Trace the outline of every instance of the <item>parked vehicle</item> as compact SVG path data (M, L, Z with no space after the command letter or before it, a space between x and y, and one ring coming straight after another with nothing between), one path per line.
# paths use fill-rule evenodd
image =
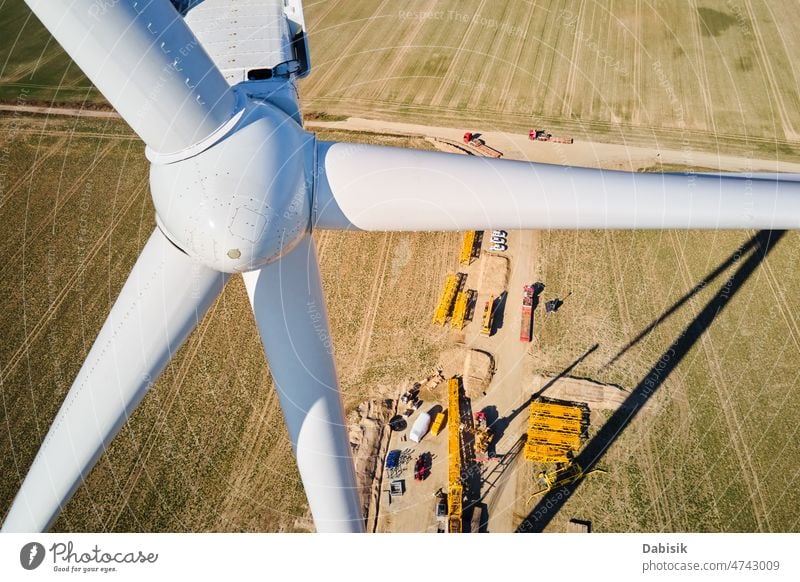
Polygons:
M415 463L414 472L414 478L418 481L424 481L430 473L431 463L432 459L430 453L426 452L420 455Z
M496 243L489 249L492 251L499 252L503 252L507 250L507 246L504 244L500 243Z
M419 416L410 429L408 437L413 442L419 443L428 431L431 424L431 416L426 412L421 412Z
M505 238L506 236L507 238L507 232L503 230L493 230L492 232L492 236L496 236Z
M507 241L506 238L498 236L492 236L490 240L494 243L502 244L506 244Z
M398 467L401 454L401 451L396 449L397 450L391 450L388 454L386 458L386 468L390 469L394 469Z

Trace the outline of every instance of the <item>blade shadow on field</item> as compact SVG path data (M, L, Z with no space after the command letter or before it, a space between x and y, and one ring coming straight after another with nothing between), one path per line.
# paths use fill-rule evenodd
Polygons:
M650 333L659 325L668 319L694 296L702 290L738 260L746 253L761 243L759 238L762 231L752 237L712 271L688 292L657 318L647 326L634 338L627 343L608 363L603 366L603 369L610 367Z
M621 405L575 458L575 462L587 473L594 469L601 458L658 390L699 339L706 331L784 235L787 231L765 231L761 230L722 265L730 266L741 259L748 250L752 251L733 274L660 357ZM550 492L542 498L516 529L517 533L541 533L580 485L581 479ZM657 320L662 321L690 296L696 293L698 287ZM722 271L718 269L711 273L716 277Z

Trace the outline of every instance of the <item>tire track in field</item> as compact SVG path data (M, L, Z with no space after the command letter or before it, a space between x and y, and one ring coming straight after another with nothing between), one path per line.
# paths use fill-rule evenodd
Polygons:
M457 73L460 76L463 72L464 68L458 65L462 55L467 44L472 42L473 37L472 32L479 19L471 18L467 30L462 36L458 48L456 49L455 56L451 64L442 79L438 89L429 102L432 106L436 107L440 104L446 88L450 88L452 76ZM480 14L487 0L480 0L480 3L474 13ZM447 90L448 94L452 91Z
M624 278L622 266L617 251L616 246L612 239L612 233L608 230L604 230L604 238L608 254L611 260L612 274L619 284L614 285L621 319L624 327L623 332L626 336L634 332L634 326L631 317L626 295L622 291Z
M28 170L4 193L0 199L0 208L2 208L5 204L26 182L30 181L41 168L48 159L58 152L62 150L71 132L64 132L58 140L40 156L37 156ZM42 132L31 131L36 134L41 136ZM17 130L17 133L23 133L24 130Z
M641 454L645 457L645 462L641 467L642 478L649 493L649 497L659 516L659 526L668 525L667 531L672 531L673 522L667 497L664 494L664 487L659 484L659 476L661 472L657 468L660 462L658 455L653 453L649 440L640 449ZM629 306L626 295L622 292L624 280L624 271L617 250L617 246L614 242L610 231L604 230L604 238L615 282L614 287L617 297L617 302L621 320L624 328L622 332L626 337L635 331Z
M350 52L354 46L357 46L359 41L370 27L370 23L374 20L380 18L379 15L389 0L383 0L369 18L363 19L367 22L362 23L357 33L351 38L349 42L336 58L324 63L330 67L316 81L316 86L321 87L327 87L329 79L334 73L341 62L351 56Z
M0 385L7 382L11 374L27 354L30 345L37 340L39 336L56 313L77 282L82 278L86 269L106 243L112 232L121 222L125 215L148 185L148 178L144 178L140 186L134 189L133 193L120 210L112 219L110 225L106 228L92 247L88 250L83 259L73 272L71 276L59 292L44 314L26 336L22 339L20 347L16 350L0 373Z
M702 24L700 20L699 11L696 0L690 0L688 9L694 40L694 44L697 48L700 55L695 64L696 68L696 77L703 100L705 110L706 126L716 135L716 128L713 113L713 101L710 92L710 87L707 67L706 64L706 53L703 45Z
M192 367L193 362L201 346L207 331L221 300L218 298L203 318L189 343L185 347L184 356L166 395L167 401L164 405L160 407L152 423L152 427L140 449L140 453L132 463L133 465L125 484L122 488L121 497L114 505L118 505L118 511L112 519L104 524L105 531L109 531L114 528L127 507L132 493L144 472L150 456L155 446L159 441L169 415L176 401L182 385Z
M649 496L656 511L660 531L677 531L674 525L670 508L669 497L665 495L666 487L663 481L664 472L661 466L661 458L658 452L658 446L653 442L653 438L648 438L646 443L639 450L643 452L644 462L640 467L645 485L649 491Z
M380 298L385 279L386 272L389 262L389 257L393 233L387 232L384 234L378 266L369 297L365 303L368 309L367 315L359 339L358 350L354 359L354 366L355 374L358 375L363 372L369 352L376 319L379 312L379 306Z
M24 77L30 73L31 78L37 69L49 63L59 57L65 54L64 50L60 46L56 45L57 48L52 51L51 54L46 57L40 57L35 61L24 66L19 69L13 74L3 79L3 83L17 83Z
M542 72L542 80L537 85L546 89L546 96L556 93L557 88L552 85L553 70L561 37L566 27L562 23L554 27L557 32L551 45L544 45L548 48L549 60L546 78L544 74L545 64L543 61ZM553 97L556 101L561 103L562 109L565 96L561 94ZM542 101L541 111L544 111L547 106L547 98L545 97ZM563 119L563 114L559 111L558 117ZM537 115L538 119L542 119L542 115Z
M636 0L635 5L634 28L634 34L633 76L632 85L634 89L635 93L634 107L631 115L631 119L634 124L639 124L641 119L641 108L639 104L643 103L643 89L642 84L643 72L642 65L643 61L642 56L642 46L644 41L643 34L642 0Z
M773 96L772 101L777 108L786 138L797 140L799 136L795 131L788 114L786 108L769 55L770 53L765 42L754 11L751 0L745 0L745 5L752 27L753 34L757 44L759 61L761 61L761 70L765 72Z
M759 474L756 470L749 449L743 439L744 431L733 406L731 393L727 392L722 384L723 372L719 364L719 357L707 329L703 330L699 338L701 345L709 370L710 380L714 386L735 456L740 469L739 473L743 481L750 499L752 510L760 531L771 531L768 518L769 513L760 484ZM691 274L688 270L687 263L683 250L678 246L680 272L687 286L691 286ZM675 244L675 231L670 231L671 238ZM762 265L767 261L762 261Z
M776 31L780 39L783 50L783 55L787 60L790 66L791 80L790 86L797 87L800 83L795 65L795 59L790 56L791 54L787 43L786 36L779 25L778 20L770 4L766 2L762 4L769 14L774 23ZM798 137L793 131L793 139ZM793 108L790 104L789 109Z
M503 89L496 104L505 109L505 103L511 90L515 76L521 68L518 65L523 51L526 47L526 41L531 23L534 19L533 13L536 5L532 2L529 6L529 11L525 20L524 31L519 42L517 42L517 49L509 68L509 72L502 85Z
M78 191L83 181L115 147L117 143L111 142L96 155L93 159L90 166L86 168L82 174L75 180L75 184L68 190L62 198L56 198L55 207L52 213L57 214ZM17 251L9 258L5 260L5 264L0 270L0 276L4 275L7 270L11 268L19 257L23 252L23 248L19 247ZM34 230L25 238L36 239L50 223L50 219L46 216Z
M239 518L239 513L250 509L242 503L244 499L250 506L257 505L260 509L275 511L274 506L266 506L250 494L257 487L257 472L269 471L269 467L275 467L279 471L279 465L268 462L276 450L281 448L280 437L270 446L272 428L283 422L282 416L278 424L274 416L282 414L275 391L271 389L266 396L265 401L252 411L246 424L247 428L242 438L237 461L233 464L234 472L229 478L217 524L219 529L241 529L243 520ZM258 462L259 453L268 449L267 462Z
M575 34L569 64L569 70L561 113L564 116L570 118L572 113L573 101L576 81L578 74L578 68L579 54L582 43L578 41L582 34L583 18L586 6L586 0L581 0L576 19L575 28ZM564 23L559 23L558 27L563 27ZM557 44L553 47L555 52ZM548 86L552 88L548 81ZM554 54L553 61L556 58Z
M787 326L790 335L796 348L800 353L800 329L794 316L792 309L787 300L770 265L768 261L763 261L762 265L765 278L776 301L776 304Z
M380 87L376 93L379 96L384 95L388 84L393 81L396 81L395 72L400 64L405 64L405 58L410 49L418 45L414 42L420 31L426 23L426 18L417 18L410 33L404 36L408 40L404 45L399 47L400 49L386 71L383 75L384 79ZM429 3L419 9L423 13L432 12L436 1L429 0Z
M769 512L760 483L759 473L756 469L749 449L743 438L743 428L736 414L732 401L733 397L730 393L725 391L720 382L723 373L719 364L718 355L708 335L704 333L702 338L704 350L707 354L707 360L712 368L713 383L718 395L730 438L746 483L754 514L760 531L772 531L769 521Z
M316 18L318 28L317 33L326 30L320 26L322 22L339 4L341 0L330 0L329 3L330 4L327 10Z
M619 85L616 83L604 83L607 87L610 97L605 99L608 104L619 103L619 107L624 107L624 105L618 101ZM614 29L613 22L609 17L609 24L607 28L606 43L605 47L612 47L612 39L611 34ZM607 62L603 62L603 79L607 80L611 78L611 73L606 70L610 67ZM609 115L613 121L618 121L620 116L615 113L613 107L609 105ZM609 0L609 5L606 11L606 16L613 13L613 0ZM599 63L601 52L595 48L596 57L594 62ZM589 110L591 115L593 109L593 104L594 98L592 97ZM593 7L593 17L598 8L597 3ZM635 92L636 88L634 83L633 87ZM610 54L607 49L606 54ZM598 68L599 64L594 65ZM628 90L627 85L624 89ZM604 85L604 94L606 89Z

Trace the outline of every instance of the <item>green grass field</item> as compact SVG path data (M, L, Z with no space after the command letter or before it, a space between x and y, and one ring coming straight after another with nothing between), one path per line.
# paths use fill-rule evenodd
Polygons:
M0 80L0 102L15 103L65 103L89 106L105 102L102 97L33 15L22 0L6 0L0 3Z
M698 0L687 3L633 1L606 3L566 0L523 2L475 2L412 2L400 6L387 2L319 3L307 8L315 70L301 88L307 107L328 112L453 125L471 123L484 130L497 128L524 131L533 125L568 130L578 137L625 143L658 143L674 147L758 153L764 156L795 157L800 120L800 88L794 59L800 53L797 19L790 17L796 7L792 1L763 2Z
M543 279L553 294L570 295L556 317L541 319L534 359L538 368L557 374L597 342L598 347L570 373L632 389L648 379L661 380L662 371L686 350L679 364L651 394L647 408L623 430L595 465L609 472L586 478L549 527L563 531L570 516L592 520L597 531L798 531L800 449L795 446L800 408L797 361L800 350L800 331L795 306L800 295L800 284L793 267L800 256L800 236L791 232L781 238L751 272L747 268L751 250L739 250L754 234L743 232L543 232L541 254ZM680 301L680 305L615 362L614 358L623 347ZM710 304L714 319L709 325L692 326ZM715 278L702 282L721 265L725 266ZM609 413L599 411L599 419L606 421Z
M796 160L800 120L800 75L794 61L800 50L800 30L793 0L767 2L698 0L651 3L637 0L609 4L579 0L500 2L445 0L435 2L415 0L401 4L369 0L358 2L308 2L306 8L313 65L312 75L300 85L303 101L308 114L354 115L433 124L524 131L535 125L570 133L577 138L695 150L731 152L771 159ZM0 101L57 102L95 105L103 100L19 0L5 0L0 11L0 93Z

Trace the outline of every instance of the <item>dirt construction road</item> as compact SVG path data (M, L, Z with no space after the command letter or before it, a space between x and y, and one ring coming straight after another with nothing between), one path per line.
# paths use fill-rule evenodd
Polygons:
M578 141L569 145L555 143L530 141L524 134L490 131L480 134L487 144L503 152L505 158L556 164L629 170L633 171L662 165L678 165L701 169L718 169L722 171L741 172L750 171L800 173L800 164L748 158L740 156L680 150L585 141ZM420 135L463 144L464 129L421 125L350 117L344 121L328 122L310 122L306 124L308 129L322 128L377 133Z

